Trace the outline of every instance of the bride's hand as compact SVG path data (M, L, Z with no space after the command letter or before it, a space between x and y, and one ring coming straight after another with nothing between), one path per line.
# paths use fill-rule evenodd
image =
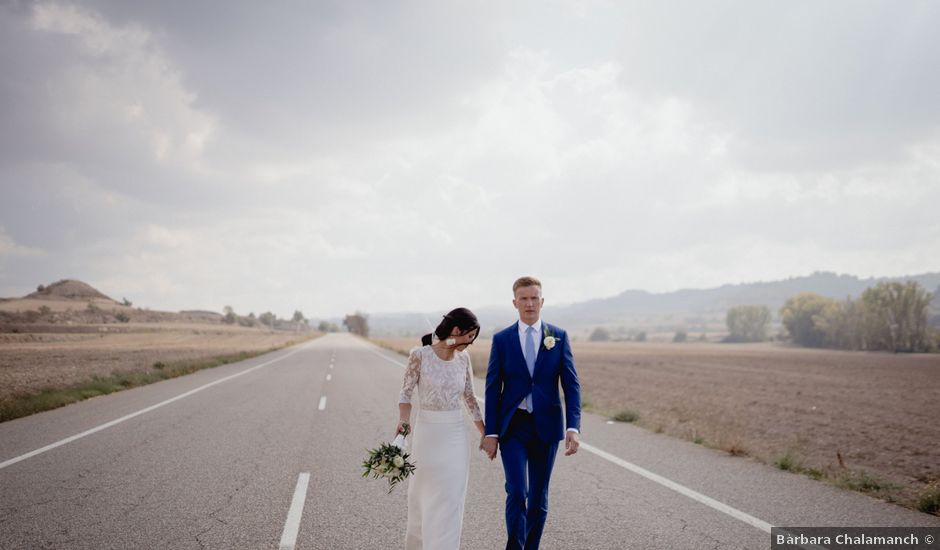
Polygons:
M406 421L400 421L396 427L395 436L402 434L406 436L409 435L411 430L410 423Z
M487 437L483 436L481 439L480 448L486 453L487 457L491 460L495 459L497 453L498 445L498 439L494 437Z

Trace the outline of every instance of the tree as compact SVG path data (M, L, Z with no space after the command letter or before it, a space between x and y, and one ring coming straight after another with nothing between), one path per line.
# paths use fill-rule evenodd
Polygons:
M606 329L601 327L596 327L592 332L589 337L589 341L596 342L609 341L610 337L609 333Z
M276 316L269 311L261 314L258 319L262 324L267 326L273 329L275 324Z
M863 304L848 297L845 301L841 302L832 301L824 306L821 313L813 317L814 328L823 334L825 346L851 350L867 349L865 328L867 316Z
M929 314L928 323L931 327L940 327L940 285L933 291L933 299L927 314Z
M683 342L687 341L688 335L686 331L684 330L678 330L675 334L673 338L673 342Z
M122 305L129 307L132 307L132 302L125 297L123 300Z
M745 305L734 307L728 310L726 317L726 323L730 334L726 340L732 342L757 342L765 340L767 327L771 319L771 314L769 308L763 305Z
M296 323L300 323L305 321L305 318L301 310L295 310L295 311L292 318L292 322Z
M43 284L39 284L37 287L37 292L42 292L45 290L45 286Z
M318 330L321 332L336 332L340 329L336 324L325 320L321 320L318 325Z
M235 316L236 320L240 326L249 327L253 327L256 325L256 321L253 312L249 316L245 317L239 316Z
M357 311L355 314L345 316L343 323L351 333L364 337L369 337L368 317L363 313Z
M865 331L867 344L870 349L883 349L893 351L927 351L930 346L928 335L928 309L933 296L914 281L902 282L883 282L864 291L860 299L866 315Z
M804 292L786 301L780 310L783 325L787 330L792 340L799 345L810 347L822 347L826 342L826 334L819 324L822 316L827 307L832 307L835 301L814 293Z

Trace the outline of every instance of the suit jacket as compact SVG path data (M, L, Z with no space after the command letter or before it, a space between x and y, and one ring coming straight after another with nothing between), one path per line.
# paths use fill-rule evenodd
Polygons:
M580 387L573 360L569 339L565 331L543 321L541 336L537 343L539 349L533 375L530 376L519 339L517 322L494 335L486 377L485 400L485 420L487 434L505 435L512 416L526 395L532 393L533 413L539 438L547 442L564 439L566 426L580 430ZM555 338L555 345L549 350L545 345L546 332ZM565 409L563 418L559 386L559 382L564 393Z

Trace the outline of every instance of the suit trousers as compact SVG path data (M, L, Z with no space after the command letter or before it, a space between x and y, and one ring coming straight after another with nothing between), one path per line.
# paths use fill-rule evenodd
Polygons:
M548 510L548 497L549 483L558 447L558 441L545 442L538 437L534 416L523 409L516 409L504 436L500 438L500 451L506 479L505 489L507 494L505 511L508 540L506 550L534 550L538 549Z

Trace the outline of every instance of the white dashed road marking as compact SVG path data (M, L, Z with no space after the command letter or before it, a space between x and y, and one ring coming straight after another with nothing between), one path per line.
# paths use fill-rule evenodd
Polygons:
M288 512L279 546L279 550L293 550L298 536L303 510L309 483L310 473L301 473L298 479L292 501Z

